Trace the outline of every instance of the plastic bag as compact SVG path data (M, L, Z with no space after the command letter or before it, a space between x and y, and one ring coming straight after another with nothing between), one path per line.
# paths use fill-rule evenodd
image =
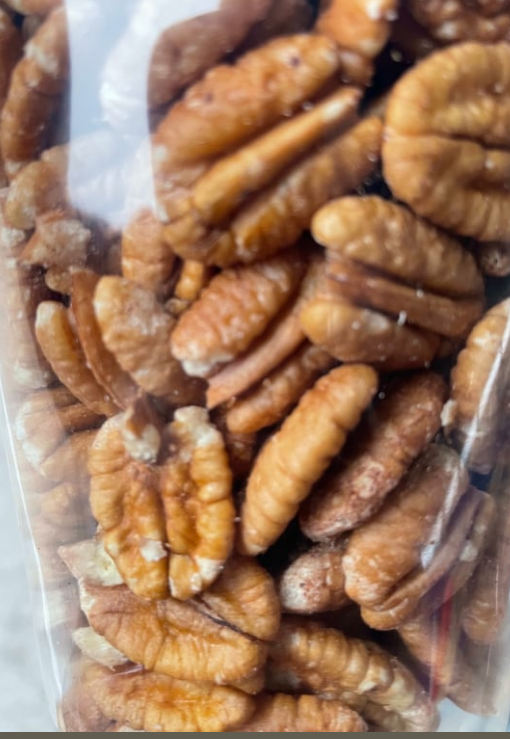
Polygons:
M510 688L505 671L510 644L507 613L510 578L508 338L510 334L508 192L510 21L509 3L372 0L191 0L177 5L166 0L5 0L0 11L0 146L4 187L0 194L0 244L3 260L2 384L15 490L22 505L48 696L62 731L503 731L510 713Z

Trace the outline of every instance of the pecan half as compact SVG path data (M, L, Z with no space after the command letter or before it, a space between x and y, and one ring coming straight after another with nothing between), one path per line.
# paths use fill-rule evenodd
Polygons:
M305 695L297 697L283 694L260 696L257 700L257 706L254 719L239 730L243 732L360 732L366 731L366 725L359 715L345 706L342 702L322 699L313 696Z
M87 261L88 251L92 238L92 232L83 225L80 221L70 218L60 211L52 211L36 219L36 230L24 248L20 256L20 263L30 265L39 265L48 269L52 267L65 271L73 267L84 267Z
M371 368L361 365L337 368L318 381L314 387L304 395L299 404L280 429L266 444L257 459L249 479L241 516L239 547L242 552L254 555L263 552L279 537L296 513L300 504L310 492L312 485L321 477L333 458L344 445L347 435L359 422L361 415L372 399L377 389L377 375Z
M391 94L386 115L386 134L383 149L384 174L395 196L407 203L420 215L445 228L482 241L505 241L510 237L510 230L506 214L510 198L506 185L510 156L507 151L510 139L506 119L508 106L506 93L509 87L510 49L507 44L485 45L466 42L435 53L406 74L397 84Z
M302 530L308 538L318 542L357 527L372 516L383 503L386 497L398 484L413 462L427 447L441 427L441 413L446 394L446 385L440 377L433 373L420 373L408 379L401 380L393 384L385 393L349 443L340 463L318 485L301 510L300 521Z

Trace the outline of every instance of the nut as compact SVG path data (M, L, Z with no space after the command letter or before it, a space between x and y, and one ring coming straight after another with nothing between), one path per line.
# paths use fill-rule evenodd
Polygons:
M334 544L314 546L307 552L296 559L284 572L279 583L279 592L283 610L288 613L307 614L338 610L351 602L345 591L345 580L342 563L346 543L344 539Z
M175 288L175 297L179 300L185 301L186 303L191 304L199 298L202 292L208 285L212 276L211 270L201 262L192 260L188 260L183 263L178 283Z
M117 277L102 277L97 286L94 298L94 308L104 344L113 355L123 370L131 375L137 384L148 393L167 398L171 403L182 404L199 400L201 395L201 385L187 377L178 361L172 355L170 349L170 339L175 323L159 304L152 292L133 282Z
M97 634L89 627L76 629L73 633L73 641L83 655L88 659L112 670L129 662L126 657L113 647L102 637Z
M155 291L158 296L162 297L166 295L169 281L172 275L175 263L175 256L163 239L162 235L163 227L150 210L144 210L137 214L123 230L122 239L122 273L125 278L137 283L146 288Z
M57 211L47 213L36 220L36 229L34 234L29 240L20 256L20 263L28 265L39 265L46 268L58 268L63 271L68 270L73 267L84 267L87 261L88 251L92 238L92 232L79 221L67 217L64 213Z
M440 226L482 241L504 241L510 238L510 230L506 214L510 199L506 186L510 159L508 154L509 134L505 123L507 106L506 99L509 83L507 72L510 65L510 49L506 43L488 46L466 42L435 53L409 72L398 82L390 96L386 117L386 131L383 155L385 177L396 197L409 204L417 214Z
M22 52L22 40L18 31L6 11L0 7L0 111L2 110L8 91L12 72ZM0 185L5 184L5 175L3 163L0 157Z
M254 704L248 696L231 688L186 682L168 677L130 668L113 672L99 665L89 663L85 668L82 678L86 690L107 717L122 723L127 722L132 728L152 732L220 732L237 728L248 720L253 712Z
M392 22L398 17L398 0L378 0L374 2L370 0L326 0L323 4L325 8L320 15L317 25L317 30L333 39L340 47L356 53L369 59L375 59L388 41Z
M479 41L485 43L492 43L510 40L510 4L505 0L496 0L492 3L485 0L455 0L446 4L440 0L411 0L409 7L410 12L419 23L424 26L434 39L443 44L450 44L465 41Z
M242 508L239 543L240 551L254 556L266 550L279 537L296 513L300 504L310 492L313 484L321 477L333 458L343 447L348 433L358 424L362 413L370 402L377 389L377 375L370 367L353 365L336 369L318 381L314 387L304 395L299 404L280 429L266 444L257 459L248 482L245 501Z
M371 517L381 506L389 493L396 487L413 462L427 447L441 427L441 413L446 393L445 383L437 374L421 373L393 384L383 395L382 399L352 438L339 464L318 485L301 510L300 522L303 533L314 541L322 541L356 528Z
M258 698L254 719L239 730L243 732L361 732L366 731L366 725L360 716L338 701L323 700L314 696L305 695L297 697L281 694L277 695L265 695Z
M369 723L376 723L372 719L377 716L377 725L381 730L402 731L434 731L438 722L437 709L412 674L395 658L374 644L356 639L349 639L336 630L325 628L311 621L294 617L286 617L278 636L271 648L271 667L286 672L293 677L295 684L320 695L339 700L361 712Z
M280 605L273 579L255 560L234 555L226 564L219 578L206 591L201 594L200 599L223 621L251 636L264 641L272 641L277 635L280 624Z
M486 275L490 277L505 277L510 275L510 251L508 244L499 242L486 242L478 245L477 252L477 256L481 271Z
M71 311L76 329L76 333L87 364L98 383L119 408L127 408L133 403L138 392L138 387L128 374L124 372L114 357L107 349L103 342L100 329L95 315L93 302L95 290L100 278L92 272L87 270L74 270L71 276L71 290L72 296Z
M317 347L305 342L302 347L245 396L239 399L227 410L226 419L229 430L234 433L253 433L280 422L299 400L304 392L309 389L320 376L334 366L335 362L328 353Z
M278 256L255 265L226 270L215 277L196 303L179 320L173 332L171 345L174 356L181 361L185 370L189 375L206 377L221 365L231 361L248 349L254 340L261 335L298 287L306 268L305 256L297 250L287 255Z
M54 372L60 380L72 393L76 397L95 413L99 415L111 416L117 412L118 408L101 387L88 367L86 359L72 326L67 309L60 303L47 301L39 304L36 317L35 330L38 343Z
M462 455L469 467L483 473L488 473L492 468L496 459L499 435L502 418L501 405L504 401L506 374L504 369L509 348L508 320L510 313L510 300L506 300L491 309L476 325L468 338L466 347L460 354L452 374L452 389L451 400L444 409L444 424L446 433L453 441L456 447L462 450Z
M171 595L182 600L186 600L206 589L220 574L233 548L235 510L232 497L232 475L222 436L209 421L207 411L201 408L189 407L176 410L173 423L169 426L170 456L161 471L161 492L166 518L166 529L170 551L169 578Z

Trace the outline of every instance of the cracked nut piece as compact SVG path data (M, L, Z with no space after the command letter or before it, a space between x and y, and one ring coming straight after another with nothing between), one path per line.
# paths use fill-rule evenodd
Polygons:
M222 435L210 422L207 411L202 408L190 407L177 410L173 422L169 427L169 444L170 456L162 468L160 474L161 495L166 517L166 529L170 551L169 572L170 593L179 600L186 600L203 591L219 576L233 548L235 511L232 495L232 475Z
M154 290L159 297L164 297L167 292L170 279L174 268L176 257L163 238L163 226L150 210L143 210L134 217L124 229L122 235L122 273L125 278L139 284L147 289Z
M192 260L188 260L183 263L179 277L178 283L176 285L174 293L176 299L188 304L191 304L199 298L203 290L207 287L211 280L213 271L201 262Z
M221 732L236 729L250 718L256 705L249 696L231 688L187 682L129 667L114 672L100 665L89 663L85 668L82 680L86 691L109 719L128 724L132 729L150 732Z
M443 419L446 433L460 450L469 468L485 473L490 472L496 459L502 414L501 407L504 400L506 381L505 367L509 350L510 330L510 300L505 300L490 310L473 329L452 373L452 390L451 399L445 407Z
M398 0L353 0L326 0L322 4L324 8L319 17L316 28L321 33L333 39L342 48L367 58L371 60L378 56L389 39L392 21L396 20L398 16Z
M300 251L294 251L256 264L224 271L215 277L195 304L181 317L172 333L171 346L173 355L180 361L188 375L206 377L221 365L229 362L248 349L254 340L263 333L270 323L297 289L306 269L306 259Z
M99 415L111 416L118 411L116 404L109 398L104 388L99 385L90 369L87 365L87 361L71 323L68 310L60 303L47 301L39 304L36 316L35 330L38 343L53 370L62 383L69 389L71 393L95 413Z
M297 696L278 694L260 696L257 701L254 719L240 729L241 732L366 732L366 725L360 716L340 701L328 700L309 695Z
M167 398L172 404L183 404L200 400L201 392L201 385L187 376L179 363L173 356L170 349L170 338L175 325L174 319L166 313L152 292L135 283L119 277L109 276L101 278L97 285L94 297L94 310L105 346L112 353L119 364L143 390L154 395Z
M313 388L304 395L299 404L280 429L266 444L257 458L247 485L246 498L242 507L239 542L240 551L253 556L265 551L283 532L297 512L300 504L310 492L313 484L321 477L333 458L342 448L350 431L358 424L362 414L377 391L378 379L374 370L362 364L338 368L319 380Z
M90 500L93 513L101 528L104 546L115 562L124 580L134 593L145 598L164 598L168 593L168 552L166 546L165 518L156 471L147 465L132 459L127 451L122 432L123 416L116 416L102 426L92 447L89 459L89 469L91 477Z
M63 271L67 271L74 267L84 267L87 261L88 251L92 238L92 232L79 221L71 218L59 211L52 211L36 219L36 230L24 248L20 256L20 262L29 265L39 265L45 268L57 268Z
M264 641L271 641L276 637L280 624L280 605L274 581L267 571L253 559L233 555L226 564L219 578L200 596L200 600L210 608L217 617L248 635Z
M387 731L435 731L438 723L437 709L416 679L397 659L374 644L356 639L350 639L334 629L325 628L313 622L295 617L286 617L279 634L271 648L270 657L270 668L287 674L298 688L310 690L320 695L339 700L361 713L368 723Z
M510 239L510 229L507 216L510 199L507 184L510 155L508 151L510 136L507 124L510 54L509 44L486 45L474 43L467 43L447 48L430 56L409 72L394 87L388 103L383 158L385 177L395 196L411 206L416 213L449 230L484 241L504 241Z
M93 630L133 662L157 674L198 682L208 682L220 685L231 685L253 676L264 666L267 655L266 645L243 634L226 624L219 623L202 613L191 603L183 603L171 598L159 601L147 601L137 597L125 586L105 587L84 578L80 585L82 606Z
M76 333L87 364L98 383L119 408L128 408L134 401L140 389L127 373L123 371L113 355L109 352L103 342L100 329L95 316L93 301L95 290L99 281L99 276L89 270L74 270L71 276L71 311L76 329Z
M510 41L510 5L507 0L496 0L492 2L485 0L454 0L446 3L441 0L410 0L409 5L409 10L414 18L421 24L436 41L442 44L451 44L466 41L478 41L489 44L501 41Z
M234 433L254 433L280 422L297 403L305 391L309 389L320 376L334 366L335 362L328 353L317 347L305 342L302 347L251 391L231 405L226 412L226 420L229 430Z
M314 541L323 541L355 528L373 516L409 469L414 460L422 453L441 428L441 414L447 390L444 382L440 376L426 371L394 383L384 394L350 441L340 462L317 486L301 510L300 523L303 533Z
M283 610L288 613L304 614L319 613L338 610L348 604L350 600L345 591L345 579L342 563L346 545L346 540L341 540L335 543L312 547L309 551L297 558L284 572L279 582L279 592Z

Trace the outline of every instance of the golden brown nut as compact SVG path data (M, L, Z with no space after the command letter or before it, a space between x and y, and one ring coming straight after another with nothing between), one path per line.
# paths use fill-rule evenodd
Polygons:
M496 0L492 3L485 0L456 0L446 3L441 0L410 0L409 9L414 18L423 25L435 40L442 44L450 44L465 41L479 41L485 43L492 43L510 40L510 6L507 0Z
M312 485L321 477L333 458L342 448L348 434L359 422L361 415L372 399L377 389L378 379L376 373L368 366L354 365L336 369L318 381L314 387L304 395L295 411L289 416L281 428L266 444L258 457L249 480L241 515L239 547L242 552L253 556L264 551L279 537L296 513L300 504L310 492Z
M510 162L510 156L507 151L510 139L506 121L508 106L506 93L509 87L510 48L507 44L487 45L466 43L435 53L406 74L394 88L388 104L383 159L385 176L395 196L410 205L415 212L440 226L482 241L505 241L510 237L507 215L510 197L506 187Z
M7 174L10 180L25 166L39 155L44 146L51 120L57 109L69 72L68 33L66 13L58 8L47 18L27 45L24 57L14 70L8 95L4 106L0 128L0 146Z
M279 582L279 592L283 610L288 613L307 614L338 610L350 602L345 590L345 580L342 563L346 543L344 539L334 544L321 545L313 547L307 552L296 559L284 572Z
M297 617L286 617L278 636L271 648L271 669L276 669L292 677L295 685L329 698L336 698L360 712L371 723L375 723L381 730L400 731L433 731L437 727L438 719L436 707L411 673L396 659L373 643L347 638L337 631Z
M427 447L441 427L441 413L446 395L445 382L435 373L420 373L408 379L402 380L391 386L352 439L338 467L332 470L318 485L301 510L300 522L303 533L313 541L321 541L355 528L372 516L383 503L386 497L400 481L413 462Z
M504 401L505 385L503 368L507 360L509 349L509 330L510 300L505 300L490 310L473 329L452 373L452 393L451 400L445 408L444 421L446 434L452 439L470 468L485 473L490 472L496 459L502 420L501 406Z
M264 641L272 641L278 632L280 624L280 605L273 578L255 560L234 555L226 564L219 578L199 598L211 609L217 617L248 635Z
M71 292L72 296L71 309L77 336L87 364L99 384L112 399L119 408L127 408L133 403L139 390L136 384L127 373L123 371L113 355L108 351L103 342L100 329L95 316L93 301L95 290L100 278L93 272L86 270L74 270L71 276Z
M183 263L178 281L175 288L174 294L177 299L190 304L199 298L202 292L208 285L212 277L211 270L201 262L192 260L188 260Z
M192 603L182 603L172 598L161 601L147 601L136 597L124 586L106 587L83 580L81 584L81 601L92 628L129 659L158 674L196 682L210 682L219 685L228 685L252 676L265 664L267 649L265 645L244 635L225 624L221 624L200 613ZM123 614L121 619L117 618L119 613Z
M375 59L386 44L390 35L391 23L398 17L398 0L378 0L374 2L370 0L326 0L322 4L324 8L319 17L316 28L320 32L333 39L340 47L359 54L369 59Z
M164 598L168 592L168 552L166 548L165 516L158 486L157 473L146 464L133 460L127 452L122 433L122 416L117 416L103 425L92 447L89 460L89 469L91 477L90 500L92 511L102 530L105 549L115 562L124 580L134 593L145 598Z
M309 227L314 213L331 198L346 194L362 184L365 179L373 170L379 158L381 145L382 125L377 118L368 118L302 159L278 180L260 193L236 214L228 227L211 231L195 221L191 215L166 226L165 237L177 253L184 258L198 259L210 264L225 266L241 261L252 262L272 255L294 244Z
M80 400L96 414L110 416L116 413L118 409L114 402L109 398L104 389L97 382L91 371L87 366L87 362L71 324L68 311L62 304L47 301L40 304L37 310L35 329L38 343L56 375L65 386Z
M22 40L20 35L10 18L8 14L4 9L0 8L0 112L3 108L8 91L12 72L22 52ZM5 175L3 162L0 157L0 183L2 186L5 182Z
M248 720L253 712L254 704L248 696L231 688L187 682L129 667L115 672L90 662L86 667L82 679L87 692L107 717L120 722L128 722L132 728L153 732L221 732L237 728Z
M188 377L170 351L170 338L175 322L163 309L152 292L133 282L117 277L102 277L97 286L94 298L94 309L104 343L120 365L146 392L166 398L174 404L183 404L197 400L200 396L200 385Z
M366 731L366 725L359 715L345 706L342 702L321 699L314 696L305 695L297 697L283 694L276 695L263 695L258 698L254 719L240 729L243 733L258 732L362 732Z
M163 226L150 210L143 210L135 216L125 228L122 235L122 273L125 278L154 291L160 296L167 294L168 285L175 263L175 256L162 237Z
M309 389L322 374L333 367L335 362L328 353L306 342L303 346L251 391L229 407L226 413L226 419L229 430L235 433L253 433L280 422L299 400L304 392Z
M170 457L162 468L160 477L161 493L166 519L166 529L170 551L169 573L170 593L179 600L186 600L203 591L217 579L233 549L235 510L232 495L232 475L227 454L222 436L210 422L207 411L202 408L190 407L177 410L173 422L169 427L169 443Z

